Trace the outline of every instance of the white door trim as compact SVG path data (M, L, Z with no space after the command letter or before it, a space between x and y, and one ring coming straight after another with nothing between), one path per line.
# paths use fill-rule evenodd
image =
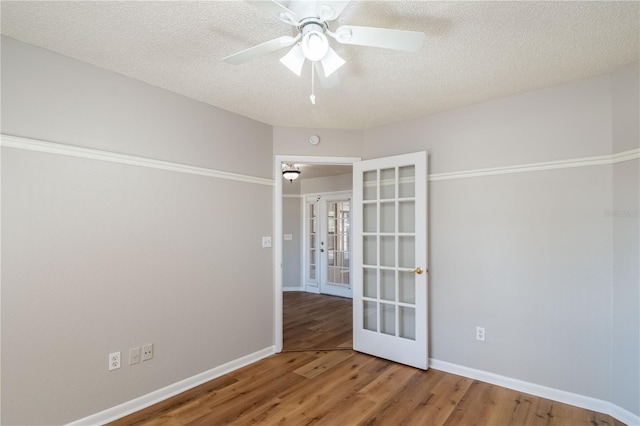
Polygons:
M356 162L361 161L361 157L337 157L315 156L274 155L274 179L275 183L274 200L274 223L273 230L274 236L273 240L274 260L273 266L274 272L274 342L275 352L281 352L283 345L283 313L282 296L283 278L282 267L283 253L282 204L282 185L283 181L281 164L284 162L291 163L332 164L352 165Z

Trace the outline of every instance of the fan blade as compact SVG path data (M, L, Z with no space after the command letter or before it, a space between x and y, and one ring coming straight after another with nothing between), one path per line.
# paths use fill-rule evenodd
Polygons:
M222 58L223 61L235 65L251 60L291 45L297 41L299 37L282 36L236 53Z
M284 21L292 25L297 25L298 20L299 20L295 12L294 12L275 0L245 0L246 2L251 4L255 7L275 16Z
M345 64L345 60L340 57L333 49L329 47L326 55L321 60L322 66L325 72L325 76L328 77L336 71L340 67Z
M326 0L317 4L317 12L319 17L324 21L331 21L337 19L344 9L349 3L349 0L344 1L332 0Z
M304 64L305 58L303 51L299 44L296 44L285 56L280 59L280 62L284 64L288 68L297 75L300 76L302 68Z
M326 76L325 71L320 61L317 61L312 63L315 66L316 74L323 88L328 89L332 88L340 84L340 79L338 73L336 72L331 73L329 76Z
M381 28L354 26L345 25L340 27L333 33L326 32L334 37L339 43L383 48L410 51L418 51L424 42L425 34L420 32Z

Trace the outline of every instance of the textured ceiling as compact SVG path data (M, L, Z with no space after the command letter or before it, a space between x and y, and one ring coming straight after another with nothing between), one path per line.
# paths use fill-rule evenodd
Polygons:
M224 64L220 58L291 32L290 26L243 1L60 1L2 1L1 12L2 33L9 36L276 126L348 129L369 128L526 91L605 73L637 60L639 56L640 2L578 1L573 2L481 1L352 1L332 27L348 24L422 31L428 36L421 51L413 53L339 44L332 40L332 47L348 62L339 70L341 84L331 89L316 88L317 105L309 103L311 84L309 65L304 67L302 77L297 77L277 61L288 49L239 65Z

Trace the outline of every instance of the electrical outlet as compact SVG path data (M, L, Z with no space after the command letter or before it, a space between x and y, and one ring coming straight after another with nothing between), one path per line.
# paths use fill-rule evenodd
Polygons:
M140 361L141 349L140 347L136 347L131 349L130 348L129 357L129 365L131 365L138 364Z
M263 236L262 239L262 248L269 248L272 246L271 237L272 236Z
M115 352L110 354L109 355L109 371L116 370L114 369L119 369L121 366L121 353L119 352Z
M142 346L142 361L146 361L152 359L153 357L153 344L147 344Z
M480 341L485 341L485 328L483 327L476 327L476 339Z

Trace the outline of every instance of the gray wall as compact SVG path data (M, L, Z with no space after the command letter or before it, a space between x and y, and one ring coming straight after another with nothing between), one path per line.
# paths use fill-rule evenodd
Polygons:
M612 402L635 414L640 414L638 334L638 218L613 218L607 214L613 209L638 209L638 160L623 163L429 182L430 324L431 358ZM638 147L638 71L636 63L613 74L578 81L353 134L316 132L331 150L316 154L309 147L295 145L304 133L298 129L274 129L274 152L281 155L319 155L377 157L428 150L430 174L462 171L606 155ZM475 341L475 326L486 327L487 342Z
M290 128L273 127L274 149L274 154L309 156L330 156L361 157L363 148L362 131L346 130ZM309 142L310 135L320 135L320 143L312 146Z
M613 397L612 402L637 414L640 413L640 287L640 269L638 264L640 257L640 221L639 217L640 203L640 174L638 161L631 161L613 165L613 182L614 186L612 215L613 225L613 281L612 304L613 317L612 350L612 381ZM634 66L626 67L613 74L611 78L612 88L612 117L613 151L617 153L638 147L640 132L638 120L640 116L639 79L640 72L637 62Z
M610 166L589 167L430 182L429 252L430 256L430 345L432 358L495 373L549 387L607 400L611 394L610 365L611 305L602 301L610 300L612 268L612 222L603 214L611 205L612 178ZM611 153L611 109L609 76L605 75L484 103L367 132L366 158L413 151L422 149L430 152L430 173L450 172L584 157ZM484 343L475 340L475 326L485 327L487 339Z
M2 424L60 424L90 415L273 345L272 250L261 248L260 237L272 233L272 186L248 183L2 147ZM271 127L54 53L2 37L2 133L45 140L267 178L272 178L272 131ZM127 365L129 348L153 342L154 359L132 367ZM112 372L107 371L107 354L122 350L123 368Z
M305 179L301 180L301 194L308 194L343 191L352 191L353 183L352 173L348 173L344 174Z
M284 240L282 245L283 249L283 288L288 289L301 289L302 285L301 277L302 239L302 198L298 196L282 198L283 229L283 234L292 234L292 240ZM282 186L290 184L288 182L284 182Z

